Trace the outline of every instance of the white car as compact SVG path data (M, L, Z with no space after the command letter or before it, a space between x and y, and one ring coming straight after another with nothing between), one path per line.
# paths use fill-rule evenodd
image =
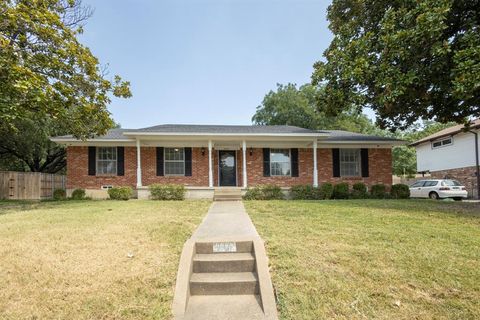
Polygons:
M414 198L429 198L433 199L452 198L455 200L461 200L467 198L468 194L465 187L461 185L458 181L449 179L434 179L430 180L420 180L416 182L409 187L410 191L410 196Z

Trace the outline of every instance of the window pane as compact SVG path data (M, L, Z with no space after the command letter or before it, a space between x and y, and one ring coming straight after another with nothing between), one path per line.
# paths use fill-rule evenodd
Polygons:
M340 149L340 176L360 176L361 169L360 156L360 149Z
M184 148L165 148L165 160L168 161L183 161L184 159Z
M184 162L176 162L166 161L165 164L165 174L170 175L184 175Z
M444 180L442 184L445 186L461 186L461 185L458 181L454 180Z
M97 174L103 175L104 174L115 175L117 172L117 147L97 147L96 154L97 154L96 169Z
M290 149L270 149L270 160L271 176L288 176L291 174Z
M425 181L419 181L415 183L410 187L422 187L424 185Z
M290 153L288 149L271 149L270 157L272 162L289 162L290 160Z
M165 175L184 175L185 171L184 152L184 148L164 148L164 155Z

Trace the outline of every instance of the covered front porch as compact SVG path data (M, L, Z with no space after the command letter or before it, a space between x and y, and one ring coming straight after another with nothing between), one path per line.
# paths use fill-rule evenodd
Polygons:
M319 135L292 137L281 136L277 137L268 136L268 140L257 135L249 137L221 136L214 136L208 137L196 136L139 134L135 133L134 137L136 148L136 186L140 193L153 183L180 183L185 185L187 189L195 193L210 192L215 188L230 188L235 187L245 189L252 185L271 183L288 186L295 184L310 184L318 187L318 168L317 153ZM182 172L181 166L186 167Z

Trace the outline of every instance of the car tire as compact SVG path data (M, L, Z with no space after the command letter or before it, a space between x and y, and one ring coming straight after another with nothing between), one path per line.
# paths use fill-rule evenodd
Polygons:
M438 200L439 198L439 197L438 193L434 192L430 192L429 194L429 198L433 200Z

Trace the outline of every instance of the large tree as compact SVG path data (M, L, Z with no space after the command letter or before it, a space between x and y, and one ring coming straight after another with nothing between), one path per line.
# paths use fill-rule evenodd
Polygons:
M365 133L374 133L376 129L372 122L365 115L354 110L345 111L334 117L328 117L322 112L316 111L316 96L318 95L319 89L309 84L303 85L297 88L296 84L286 84L288 85L277 84L277 91L271 91L265 95L261 105L257 107L256 112L252 118L252 121L257 124L268 125L291 125L311 129L334 129Z
M15 130L20 130L16 125L33 117L53 119L68 127L70 133L79 138L87 138L97 134L103 134L114 125L107 108L112 95L120 97L130 97L129 83L122 81L118 75L107 80L105 70L90 50L78 41L77 36L81 33L84 22L93 13L90 8L82 5L81 0L2 0L0 4L0 126Z
M13 120L14 129L8 126L0 126L0 159L7 159L4 161L0 161L0 169L6 170L56 173L64 169L66 162L66 152L64 147L49 140L50 136L62 135L68 133L69 128L58 121L47 118L32 117L25 119L17 119Z
M315 70L312 78L315 85L325 85L325 89L319 97L318 104L320 109L330 115L340 114L344 110L349 110L353 106L359 109L366 107L372 108L377 114L377 122L381 127L393 130L406 128L419 119L431 119L444 123L451 121L462 123L466 117L480 116L480 0L333 0L327 15L334 37L329 47L324 53L325 60L315 64Z

